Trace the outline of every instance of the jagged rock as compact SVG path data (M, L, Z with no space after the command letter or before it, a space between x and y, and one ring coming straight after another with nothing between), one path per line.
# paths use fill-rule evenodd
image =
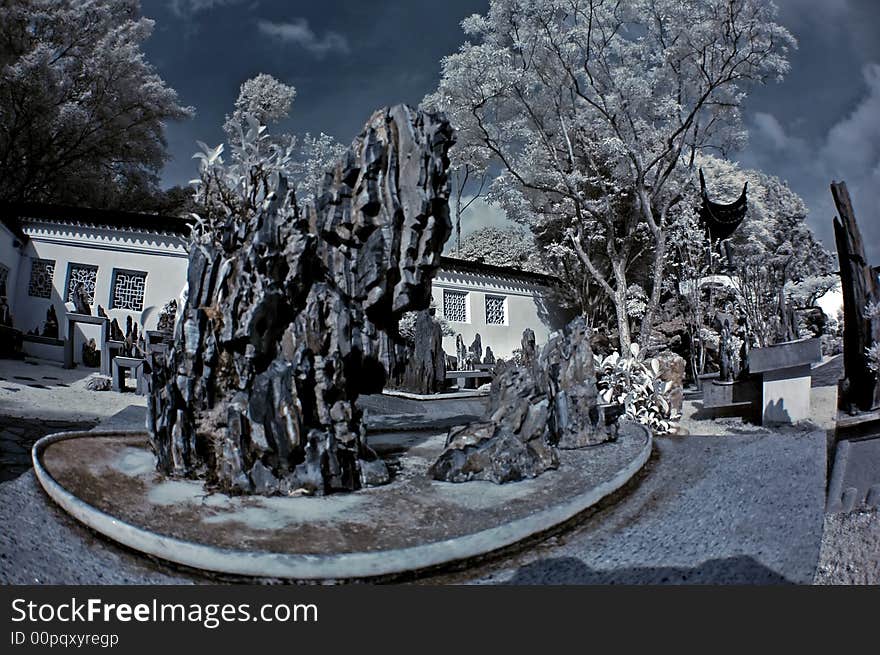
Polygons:
M91 315L91 308L89 302L88 295L85 289L85 286L82 282L78 282L72 294L72 300L75 306L75 311L80 314Z
M100 366L100 361L101 353L94 339L90 339L88 342L84 342L82 346L81 356L83 365L89 367L95 368Z
M483 420L453 429L448 435L446 449L428 471L434 479L455 482L470 480L489 480L499 483L531 478L559 465L557 448L575 448L598 444L614 438L616 432L607 425L606 416L599 406L589 329L583 318L577 318L562 333L556 332L538 355L532 347L528 365L519 366L497 365L499 373L492 383L487 413ZM523 343L525 355L534 336L524 334Z
M125 341L125 336L121 329L117 319L115 317L110 323L109 338L110 340L119 341Z
M468 353L467 356L470 363L470 368L474 368L474 365L481 363L483 356L483 349L480 335L478 332L475 336L474 340L468 349Z
M683 407L683 394L684 382L686 371L686 360L679 355L671 351L664 351L657 356L660 367L659 378L666 382L671 382L672 386L667 396L673 411L680 414Z
M469 370L468 365L468 351L464 343L462 335L460 333L456 335L456 350L457 366L456 370Z
M431 317L430 310L421 310L416 316L414 331L414 342L411 348L406 349L408 353L401 373L394 382L396 387L412 393L429 394L441 392L445 386L446 358L442 345L442 326Z
M109 391L112 387L112 381L110 377L94 375L89 377L85 384L85 389L92 391Z
M398 333L398 321L404 312L426 309L430 302L430 283L451 230L448 209L447 152L453 141L451 127L444 117L398 106L376 112L333 170L327 172L318 199L301 214L284 178L253 217L230 217L222 229L197 233L190 247L187 288L172 346L164 356L155 353L146 421L161 472L194 477L203 471L209 483L232 493L326 493L388 482L387 466L365 445L362 413L355 402L359 394L380 392L389 376L399 375L406 356L406 344Z
M523 332L521 340L521 348L523 361L523 365L527 366L531 366L536 357L536 338L533 330L527 327Z
M173 299L164 306L159 315L156 330L165 333L169 335L173 335L175 321L177 312L177 301Z
M553 442L562 449L574 449L599 444L614 436L607 428L605 417L599 406L593 354L590 343L591 331L583 319L577 319L567 326L565 333L553 335L541 352L538 363L547 393L554 403L552 417L554 424L551 428L554 437Z
M50 305L47 311L46 320L44 324L41 336L57 339L59 334L59 326L56 311L55 313L54 305Z

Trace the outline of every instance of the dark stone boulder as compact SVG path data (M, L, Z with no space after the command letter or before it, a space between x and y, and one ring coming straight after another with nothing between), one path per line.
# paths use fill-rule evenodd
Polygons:
M407 355L402 370L394 380L394 386L399 389L418 394L431 394L440 392L445 388L446 358L442 344L442 327L431 315L430 310L423 310L416 313L413 344L407 347Z
M559 462L557 448L577 448L599 444L614 438L616 434L599 403L590 339L591 333L583 318L577 318L562 332L555 333L541 351L527 347L535 335L524 335L524 354L530 351L529 364L520 366L499 365L491 386L488 410L483 420L452 429L447 438L446 449L428 471L434 479L454 482L473 480L489 480L500 483L535 477L547 470L557 468Z
M160 471L172 475L195 477L203 475L212 486L231 493L326 493L385 483L389 479L386 465L366 446L362 411L355 405L359 394L380 392L389 377L398 376L406 358L406 345L398 330L399 318L406 312L429 308L431 283L452 228L448 213L448 149L453 144L452 129L443 115L428 114L402 105L376 112L334 168L326 173L318 198L302 214L283 177L253 215L214 217L211 229L195 231L190 248L185 302L178 309L173 343L166 353L154 353L146 422Z

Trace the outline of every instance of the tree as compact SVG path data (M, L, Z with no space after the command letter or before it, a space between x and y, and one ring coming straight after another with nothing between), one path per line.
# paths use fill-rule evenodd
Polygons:
M199 178L192 181L196 188L195 202L198 207L197 213L208 225L231 216L244 221L255 213L267 196L267 189L276 187L279 176L286 178L293 186L294 195L300 205L314 200L326 173L345 152L345 147L323 132L317 138L306 132L301 138L289 134L271 135L267 127L287 117L296 92L293 86L286 85L267 74L260 74L243 83L232 116L227 115L224 130L228 136L229 155L227 164L222 157L227 148L222 144L212 148L199 140L200 151L193 156L199 159Z
M456 252L455 258L480 262L491 265L508 267L530 272L544 273L535 243L531 234L521 228L500 228L491 226L481 228L470 233Z
M785 53L796 44L789 32L775 22L775 5L759 0L492 0L487 16L472 15L461 24L472 41L443 60L440 86L425 104L447 110L458 132L459 147L467 150L469 159L494 162L503 170L491 188L490 197L538 234L551 228L562 236L556 244L574 255L584 273L591 276L614 305L621 349L628 353L631 335L626 309L629 270L637 259L646 273L648 300L641 326L642 345L648 341L663 289L668 227L679 203L685 201L695 155L706 149L739 146L743 140L740 113L747 85L779 77L789 69Z
M10 0L0 4L0 199L11 201L52 201L116 207L132 196L156 194L159 171L167 158L162 122L192 117L194 110L179 104L177 93L166 85L145 59L140 47L152 32L153 22L140 16L139 0Z
M786 333L786 316L788 309L801 310L814 307L818 298L837 284L838 278L833 274L834 258L816 238L806 221L808 211L803 200L778 178L758 171L740 168L737 164L713 156L701 156L696 161L711 182L714 196L721 200L735 197L746 181L749 186L749 204L745 220L730 240L731 265L736 274L736 280L742 307L758 346L766 346L794 335Z

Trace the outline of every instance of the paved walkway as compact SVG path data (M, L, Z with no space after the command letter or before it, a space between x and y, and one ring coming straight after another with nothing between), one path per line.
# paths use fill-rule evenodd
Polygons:
M643 583L812 583L819 556L823 522L825 466L824 435L795 433L657 439L655 456L632 493L559 536L531 547L528 552L458 574L425 578L424 583L530 584ZM183 574L158 565L94 536L50 503L29 472L13 481L0 484L0 525L16 527L0 531L0 583L185 583L209 580L198 575Z

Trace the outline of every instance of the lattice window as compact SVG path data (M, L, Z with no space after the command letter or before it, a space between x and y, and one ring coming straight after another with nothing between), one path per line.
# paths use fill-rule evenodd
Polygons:
M467 298L468 294L464 292L448 290L444 289L443 295L444 305L444 316L448 321L468 323Z
M32 261L30 281L28 287L28 294L33 297L50 298L52 293L55 264L55 260L49 260L33 259Z
M142 311L143 307L146 273L142 272L114 269L111 303L111 308L135 311Z
M74 292L78 283L82 282L88 298L88 305L94 305L95 287L97 276L98 266L71 263L68 268L67 301L72 302Z
M486 323L492 325L504 325L507 323L506 318L506 306L505 297L501 296L495 296L487 295L485 298Z
M4 296L8 295L6 287L8 276L9 269L4 265L0 264L0 296Z

